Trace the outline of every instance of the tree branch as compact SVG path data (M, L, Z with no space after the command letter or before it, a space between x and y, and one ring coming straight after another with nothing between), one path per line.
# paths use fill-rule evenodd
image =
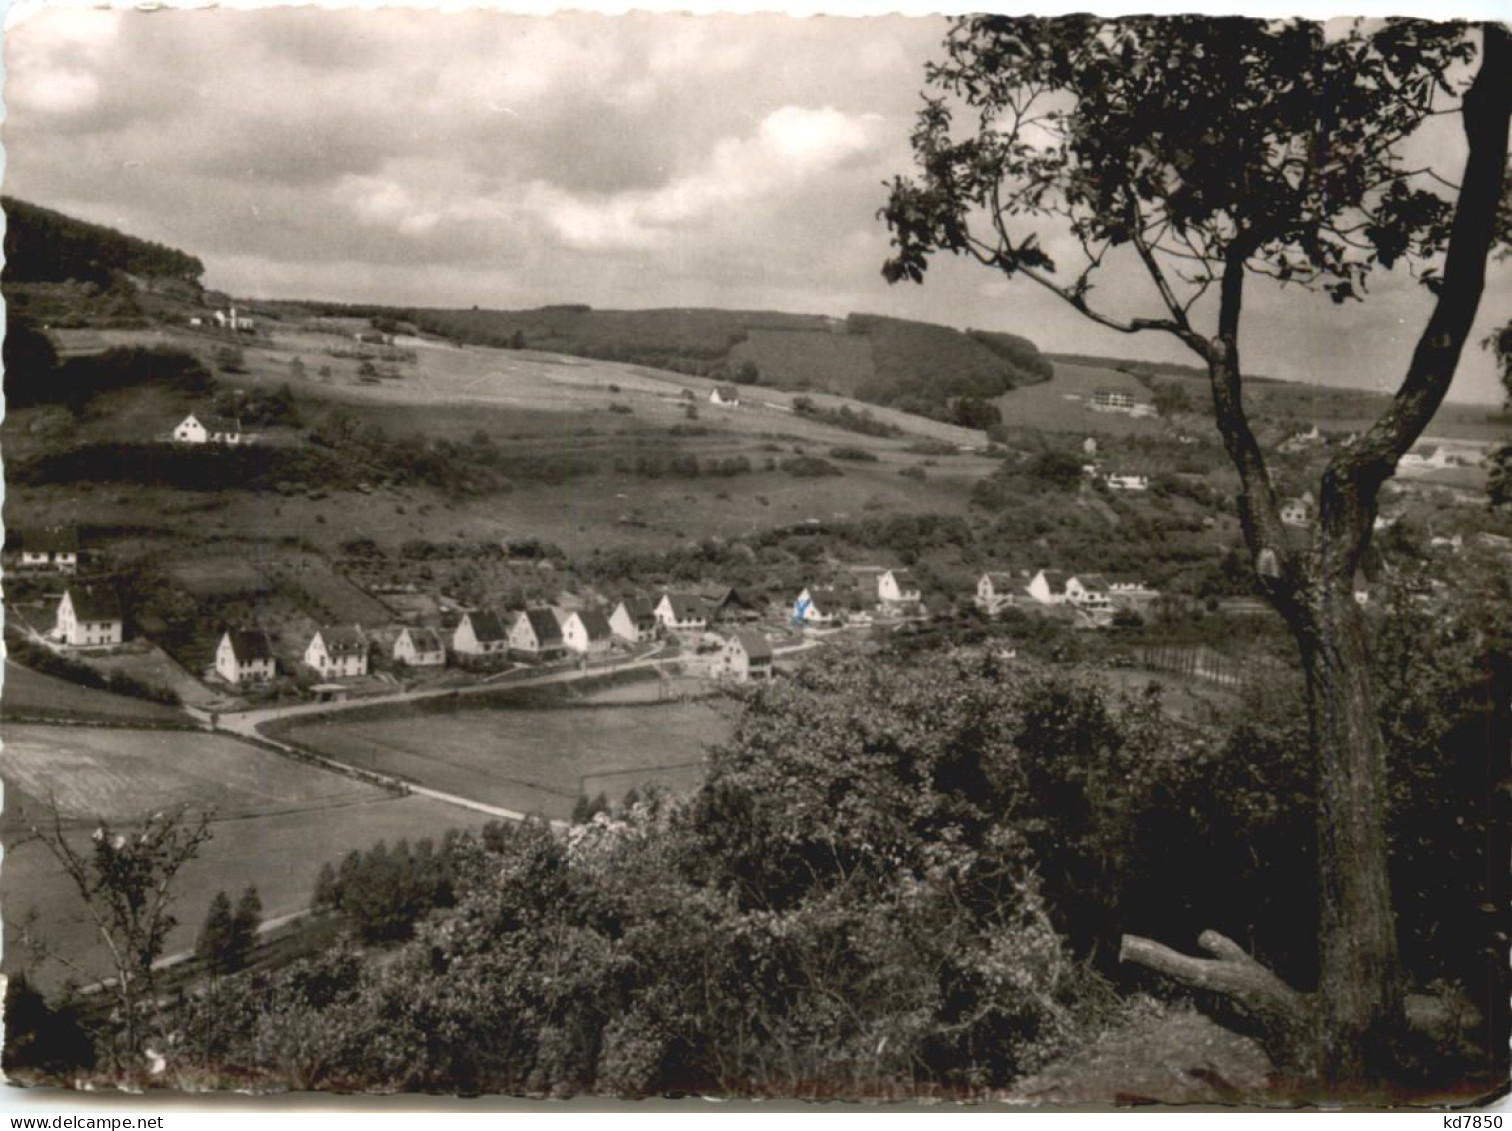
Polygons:
M1508 155L1508 135L1512 122L1512 32L1502 25L1484 25L1481 67L1463 102L1463 123L1469 147L1462 187L1455 209L1437 303L1416 347L1406 375L1389 408L1355 445L1337 454L1325 473L1320 509L1321 528L1334 544L1354 549L1339 558L1336 569L1352 573L1369 532L1377 492L1432 419L1448 391L1483 294L1487 260L1495 239L1497 217L1504 189Z

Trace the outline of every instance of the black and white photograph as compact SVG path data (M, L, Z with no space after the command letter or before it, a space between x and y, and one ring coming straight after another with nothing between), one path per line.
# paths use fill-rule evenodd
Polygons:
M3 677L0 694L4 1091L13 1096L471 1098L477 1103L715 1099L845 1108L1488 1110L1509 1087L1512 668L1512 25L1492 19L1179 15L822 15L280 7L115 9L39 4L7 14L4 36Z

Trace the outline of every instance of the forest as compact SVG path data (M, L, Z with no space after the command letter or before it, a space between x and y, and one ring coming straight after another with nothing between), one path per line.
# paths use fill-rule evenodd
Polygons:
M110 285L116 271L139 276L177 279L197 283L205 271L199 258L178 250L79 219L8 196L0 198L6 217L4 281L8 283L86 281L102 286Z

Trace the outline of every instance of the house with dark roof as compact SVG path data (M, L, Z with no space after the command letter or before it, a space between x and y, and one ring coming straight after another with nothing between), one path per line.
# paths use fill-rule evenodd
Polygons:
M227 682L234 685L270 682L276 674L276 663L271 642L266 632L256 628L228 630L223 633L216 652L215 669L218 675Z
M656 620L667 631L703 631L709 626L710 610L708 603L698 594L668 592L663 594L655 609Z
M124 639L124 616L119 597L114 590L102 587L71 587L66 590L58 607L54 636L72 647L99 647L121 644Z
M1066 587L1069 579L1065 571L1041 569L1027 586L1028 595L1036 602L1043 605L1060 605L1066 603L1067 597Z
M20 564L22 569L72 574L77 571L79 542L76 528L60 526L22 532L20 540Z
M439 632L430 628L407 626L400 631L393 647L393 660L411 667L444 666L446 662L445 644Z
M706 586L699 589L696 594L706 603L710 623L722 623L753 620L759 616L758 612L737 589L726 586Z
M727 639L718 659L716 670L719 675L742 682L771 679L774 673L774 652L768 640L762 634L749 630L737 630Z
M740 401L739 389L734 385L717 385L711 392L709 398L710 404L719 407L739 407Z
M983 573L978 580L974 602L977 607L989 615L994 615L1013 603L1021 590L1017 579L1009 572L989 571Z
M534 608L525 610L518 614L509 629L508 640L510 652L527 659L542 660L561 655L565 649L561 625L554 613L549 608Z
M916 605L921 601L921 588L912 571L904 568L886 570L878 576L878 602L885 606Z
M356 678L368 675L369 647L367 639L358 626L322 626L315 631L304 653L304 663L325 679Z
M196 444L213 443L235 445L241 443L243 438L242 428L239 420L210 412L192 412L173 430L173 438L175 442Z
M1101 574L1092 573L1073 576L1067 579L1064 588L1066 601L1072 605L1090 610L1112 607L1109 588L1105 578Z
M577 610L568 615L561 628L561 636L564 647L569 651L586 654L600 654L608 651L612 645L614 634L608 618L599 610Z
M452 634L452 650L460 655L474 657L506 654L510 646L510 634L499 614L484 610L465 612Z
M828 627L834 624L840 605L833 589L826 590L815 587L806 587L799 594L794 603L792 620L795 625L819 628Z
M609 618L609 622L614 635L630 643L637 643L655 636L658 629L658 621L654 605L650 600L638 597L624 599L616 606Z

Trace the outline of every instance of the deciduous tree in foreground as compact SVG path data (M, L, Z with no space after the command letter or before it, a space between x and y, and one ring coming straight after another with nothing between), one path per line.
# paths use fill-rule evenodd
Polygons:
M1368 630L1352 595L1352 578L1370 539L1380 488L1432 418L1449 387L1478 308L1504 191L1512 99L1512 37L1506 28L1395 21L1328 31L1316 23L1237 20L970 17L957 21L926 76L929 89L912 138L919 174L895 180L883 214L894 237L887 278L922 282L932 254L949 252L1045 288L1100 325L1119 332L1169 334L1195 353L1208 369L1219 430L1242 483L1237 509L1259 583L1296 638L1307 680L1312 740L1318 767L1321 920L1319 984L1315 995L1298 995L1221 936L1203 937L1212 960L1189 958L1144 939L1125 942L1128 956L1248 1002L1295 1066L1320 1073L1322 1086L1350 1093L1390 1077L1395 1042L1405 1026L1405 994L1388 879L1383 744L1370 671ZM1400 265L1410 268L1436 298L1390 407L1355 444L1334 452L1320 483L1318 516L1307 542L1293 538L1280 520L1275 486L1243 407L1240 333L1247 286L1293 284L1324 291L1341 303L1362 298L1372 272ZM1440 115L1458 117L1469 155L1459 173L1413 164L1408 142ZM1094 286L1110 277L1119 286L1136 277L1150 306L1148 316L1127 317Z

